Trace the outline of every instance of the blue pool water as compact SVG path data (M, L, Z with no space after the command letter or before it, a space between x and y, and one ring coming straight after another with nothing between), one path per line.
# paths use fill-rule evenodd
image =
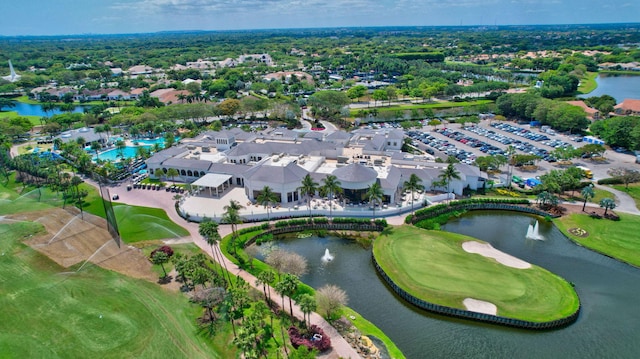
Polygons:
M157 143L161 145L162 146L164 146L165 141L163 137L157 137L159 138L151 139L136 139L132 142L137 143L141 145L148 145L152 146L156 144ZM175 140L176 142L181 138L177 137L176 136Z
M98 157L94 157L94 159L117 161L121 158L119 149L112 149L107 151L99 153ZM122 151L122 157L127 158L132 158L136 156L137 148L141 146L127 146ZM152 146L142 146L143 147L148 149Z

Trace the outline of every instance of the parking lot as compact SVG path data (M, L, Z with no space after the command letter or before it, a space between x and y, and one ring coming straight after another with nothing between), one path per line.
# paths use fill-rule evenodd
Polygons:
M557 134L552 131L543 131L539 128L533 128L528 125L517 125L513 123L483 121L476 125L463 127L453 124L448 127L434 129L430 126L426 126L419 130L408 131L406 135L410 137L414 146L444 160L449 156L453 156L463 163L473 164L476 158L482 156L506 154L507 147L511 146L520 154L531 154L539 156L541 160L537 163L538 167L537 171L523 171L515 167L514 174L525 178L538 176L551 170L561 168L552 154L555 149L570 147L579 148L585 144L580 136L572 135ZM618 167L639 168L634 156L609 150L605 152L606 161L596 161L580 158L572 160L574 164L588 167L593 170L595 180L608 177L607 172L610 168Z

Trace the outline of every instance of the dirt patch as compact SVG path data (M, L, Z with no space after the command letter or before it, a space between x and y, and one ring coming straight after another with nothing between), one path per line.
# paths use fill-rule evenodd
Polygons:
M14 220L29 221L41 223L46 228L46 233L27 239L25 243L53 260L64 268L75 266L80 268L86 261L131 277L143 279L155 282L158 278L151 269L152 265L140 250L122 243L119 248L106 229L106 224L105 220L87 213L82 214L75 208L71 207L66 209L57 208L34 212L15 214L6 217Z

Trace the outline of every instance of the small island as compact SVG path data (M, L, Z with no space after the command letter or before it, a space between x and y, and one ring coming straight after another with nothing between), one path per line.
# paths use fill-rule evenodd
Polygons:
M580 307L579 299L571 284L553 273L497 250L489 244L467 236L441 231L430 231L409 226L399 226L375 240L373 251L374 262L381 275L400 296L421 308L448 315L532 329L548 329L572 323L577 317Z

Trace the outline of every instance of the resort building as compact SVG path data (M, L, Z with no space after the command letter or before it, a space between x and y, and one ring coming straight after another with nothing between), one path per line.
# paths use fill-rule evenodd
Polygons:
M176 146L156 153L146 161L150 176L154 179L157 168L167 173L170 168L176 169L179 175L174 178L163 178L190 183L197 187L200 194L220 198L231 188L242 188L249 202L254 203L266 185L275 193L282 205L303 203L304 199L300 191L302 179L309 174L319 185L327 175L335 175L342 187L341 206L368 206L367 189L375 183L379 183L384 193L383 206L399 207L406 196L402 187L412 174L418 175L427 190L450 191L461 196L465 187L473 190L483 187L486 177L478 168L464 164L455 164L461 179L452 181L446 188L434 187L447 164L437 163L429 156L416 156L400 152L404 136L402 131L397 129L359 130L349 133L339 131L325 136L307 136L303 133L281 129L274 129L256 133L235 129L222 131L209 131L191 139L184 139Z

